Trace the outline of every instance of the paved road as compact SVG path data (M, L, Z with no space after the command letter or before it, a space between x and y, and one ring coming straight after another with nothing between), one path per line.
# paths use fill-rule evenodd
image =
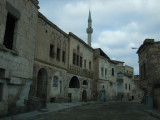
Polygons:
M155 118L144 112L143 112L142 108L144 107L140 104L136 103L132 103L126 102L128 103L122 102L113 102L109 103L105 103L93 104L80 107L76 108L61 112L52 114L35 120L159 120Z

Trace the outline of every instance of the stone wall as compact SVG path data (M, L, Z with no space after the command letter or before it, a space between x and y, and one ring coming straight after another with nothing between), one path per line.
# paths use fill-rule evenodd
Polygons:
M66 87L68 88L67 91L67 97L70 92L72 95L72 102L78 101L82 101L82 94L84 90L86 91L87 95L87 101L92 100L92 90L91 92L92 88L92 79L82 76L78 76L73 74L69 74L68 72L67 79L68 85ZM71 81L72 77L74 77L75 75L78 79L80 84L80 87L78 88L69 88L70 81ZM87 82L87 85L83 85L84 80L85 81Z
M33 79L34 81L31 88L32 88L30 94L32 96L39 97L37 98L42 99L45 101L49 102L51 98L56 98L65 97L65 93L66 79L68 63L68 37L66 33L64 32L54 24L51 22L44 16L40 13L38 13L38 22L36 32L35 50L34 73ZM47 73L47 86L44 85L39 81L38 74L41 69L44 69ZM46 91L46 95L43 96L43 97L40 95L38 95L38 91L41 92L43 91L39 91L38 88L39 84L40 85L44 86L44 89L48 89ZM57 79L55 84L54 82L55 76ZM57 52L59 48L59 53ZM65 53L65 54L62 53L66 52ZM51 47L52 44L52 49ZM35 94L34 92L35 90Z
M4 111L7 106L10 108L8 108L10 112L14 112L16 110L12 110L17 106L24 106L24 99L28 99L28 94L32 80L31 81L33 74L33 68L35 41L35 36L36 32L35 30L37 25L38 7L36 0L29 1L23 0L14 1L10 0L1 0L0 3L0 35L0 70L2 73L0 79L0 83L3 83L3 93L1 94L5 94L5 98L3 95L2 99L5 103L0 108L4 107ZM14 32L12 37L13 43L10 44L11 46L9 47L9 43L7 41L6 29L8 25L7 19L9 22L10 18L15 20L15 22L11 24L15 24L16 25L12 28ZM35 1L34 5L33 1Z

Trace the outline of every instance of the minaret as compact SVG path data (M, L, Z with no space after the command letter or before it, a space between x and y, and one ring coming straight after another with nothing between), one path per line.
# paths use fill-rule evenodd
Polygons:
M93 31L92 26L92 22L90 9L89 11L88 23L88 27L86 31L87 31L88 35L88 45L91 46L91 35Z

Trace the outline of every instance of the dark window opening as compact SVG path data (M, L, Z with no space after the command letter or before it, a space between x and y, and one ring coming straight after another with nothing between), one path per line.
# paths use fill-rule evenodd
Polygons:
M89 62L89 70L91 70L91 62Z
M86 60L84 60L84 68L86 68Z
M0 78L4 78L5 74L5 69L0 68Z
M52 45L50 45L50 57L52 57L53 59L54 55L54 46Z
M57 60L60 61L60 50L61 49L57 48Z
M77 55L77 66L79 66L79 55Z
M83 82L83 85L88 85L87 81L85 79Z
M73 76L69 84L69 88L80 88L80 84L78 79L75 75L74 78Z
M15 25L17 21L17 18L12 15L13 14L8 13L7 17L6 26L4 38L4 42L3 43L5 47L9 49L13 49L13 45L14 35Z
M0 83L0 101L2 101L3 95L3 83Z
M112 68L112 76L114 76L114 68Z
M105 69L105 78L107 78L107 69Z
M130 89L130 83L129 85L129 91Z
M125 84L125 88L127 91L127 84Z
M82 67L82 61L83 59L80 55L80 67Z
M65 58L66 56L65 51L63 51L62 56L62 62L66 63L65 62Z
M75 66L76 56L76 55L77 54L73 53L73 63Z
M103 66L101 69L101 75L103 78Z
M60 93L62 93L62 81L60 81Z

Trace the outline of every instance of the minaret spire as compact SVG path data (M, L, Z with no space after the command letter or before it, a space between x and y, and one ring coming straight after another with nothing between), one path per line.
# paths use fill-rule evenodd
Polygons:
M91 34L93 33L92 24L91 13L89 9L88 23L88 27L86 31L87 31L88 35L88 45L91 46Z

